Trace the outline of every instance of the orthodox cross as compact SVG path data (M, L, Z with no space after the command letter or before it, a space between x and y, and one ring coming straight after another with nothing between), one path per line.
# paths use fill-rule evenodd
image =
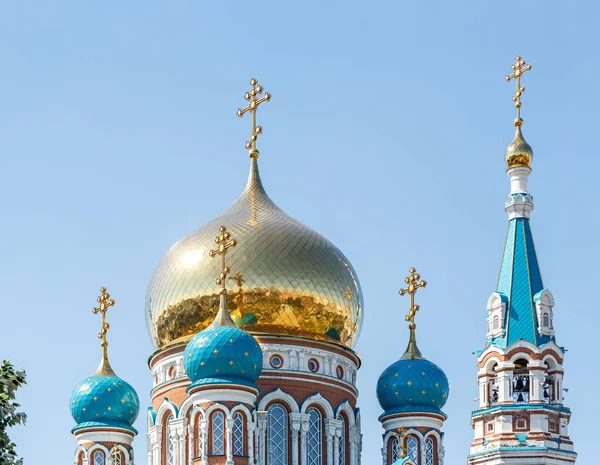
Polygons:
M525 90L525 87L521 86L520 80L523 73L532 69L531 64L527 64L520 56L517 56L515 62L511 67L513 73L505 76L506 81L509 81L514 78L516 81L516 92L512 98L515 103L517 110L517 122L520 122L520 113L521 103L520 98L522 94Z
M345 291L344 294L345 299L347 299L348 303L346 307L348 309L350 309L352 305L352 301L353 301L357 300L352 296L352 294L351 290L349 286L347 286Z
M245 283L245 279L244 281L243 276L238 270L233 276L228 279L232 281L233 281L240 287Z
M121 465L121 454L119 450L118 450L116 446L114 446L111 451L111 453L112 465Z
M427 283L423 280L419 281L421 278L420 274L416 273L416 268L409 268L410 276L405 279L405 283L409 285L407 288L399 290L399 294L402 296L407 293L410 294L411 301L410 302L410 310L408 314L405 318L405 320L410 322L409 327L411 329L415 329L416 327L414 320L416 312L419 310L419 305L415 305L414 300L414 296L418 288L425 287Z
M211 258L217 255L221 255L221 269L219 277L216 281L217 285L221 285L221 294L226 294L226 289L225 285L227 277L231 269L225 265L225 257L228 249L237 245L237 241L235 239L231 239L231 234L227 230L225 226L219 226L219 234L216 236L215 241L219 248L208 251Z
M260 104L266 101L269 101L271 97L271 93L265 93L263 97L258 98L263 91L263 87L259 85L257 80L253 78L250 82L252 89L249 93L247 91L244 98L250 103L244 108L238 109L237 115L242 118L244 114L249 111L251 112L252 129L252 133L249 141L245 143L246 148L250 150L250 156L254 158L258 158L258 152L256 149L256 142L258 135L262 133L262 126L256 126L256 112Z
M400 457L402 458L406 457L407 453L406 439L406 430L404 426L399 427L396 432L397 435L400 439Z
M94 314L101 313L102 315L102 327L100 333L98 334L98 338L102 339L101 347L107 347L108 345L106 337L107 331L110 327L110 324L106 320L106 313L110 307L114 306L115 302L106 291L106 287L100 287L101 295L97 297L97 301L100 305L92 310Z

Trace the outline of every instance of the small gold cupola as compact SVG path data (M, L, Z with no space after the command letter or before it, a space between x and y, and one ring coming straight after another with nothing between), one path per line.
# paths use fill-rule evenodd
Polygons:
M520 98L525 89L520 83L521 75L533 67L527 63L518 55L515 62L512 66L513 73L505 77L506 81L516 79L516 91L512 99L515 103L517 110L517 117L514 122L516 129L515 136L507 148L505 154L505 160L509 169L512 168L522 166L530 167L533 157L533 151L531 147L524 139L521 128L523 123L520 112L522 106Z

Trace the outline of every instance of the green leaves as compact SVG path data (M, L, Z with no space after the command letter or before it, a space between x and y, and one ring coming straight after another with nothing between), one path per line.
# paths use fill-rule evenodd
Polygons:
M25 424L27 417L25 413L16 411L21 405L15 401L15 393L18 388L26 384L26 375L24 370L15 370L10 361L4 360L0 368L0 465L23 465L23 459L18 459L15 449L16 445L10 439L7 432L7 428L20 424Z

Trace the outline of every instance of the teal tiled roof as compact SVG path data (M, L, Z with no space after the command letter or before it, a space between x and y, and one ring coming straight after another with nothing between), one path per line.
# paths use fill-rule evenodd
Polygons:
M504 348L520 340L524 340L538 346L542 345L550 341L553 337L540 335L537 330L537 320L534 301L536 295L544 289L541 275L528 218L515 218L510 220L497 288L497 291L508 298L507 306L506 331L504 336L492 338L489 344Z
M263 361L262 350L253 336L236 326L216 326L205 329L192 338L186 347L184 354L184 361L186 372L192 383L188 390L201 385L218 384L240 384L256 388L255 383L261 373Z
M139 400L136 392L133 387L119 377L96 375L84 380L74 388L71 398L71 414L77 425L72 431L86 427L117 427L136 432L131 426L137 417L139 410Z

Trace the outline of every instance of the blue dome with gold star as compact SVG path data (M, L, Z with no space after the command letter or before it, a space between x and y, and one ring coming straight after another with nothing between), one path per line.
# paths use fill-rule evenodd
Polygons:
M449 384L446 376L442 369L432 362L424 358L417 347L413 328L411 334L409 345L404 355L397 361L391 365L381 374L377 386L377 394L379 402L384 411L383 416L397 413L410 412L427 412L445 415L440 409L446 404L449 392Z
M139 409L139 398L133 387L121 378L111 375L94 375L84 380L75 387L70 399L71 414L77 425L72 431L90 427L113 427L126 429L135 433L138 433L132 426L138 415Z
M207 328L194 336L187 345L184 354L184 361L187 375L193 383L188 390L198 386L212 384L239 384L255 388L255 384L262 370L263 358L263 353L258 343L252 335L234 325L220 326L215 325Z

